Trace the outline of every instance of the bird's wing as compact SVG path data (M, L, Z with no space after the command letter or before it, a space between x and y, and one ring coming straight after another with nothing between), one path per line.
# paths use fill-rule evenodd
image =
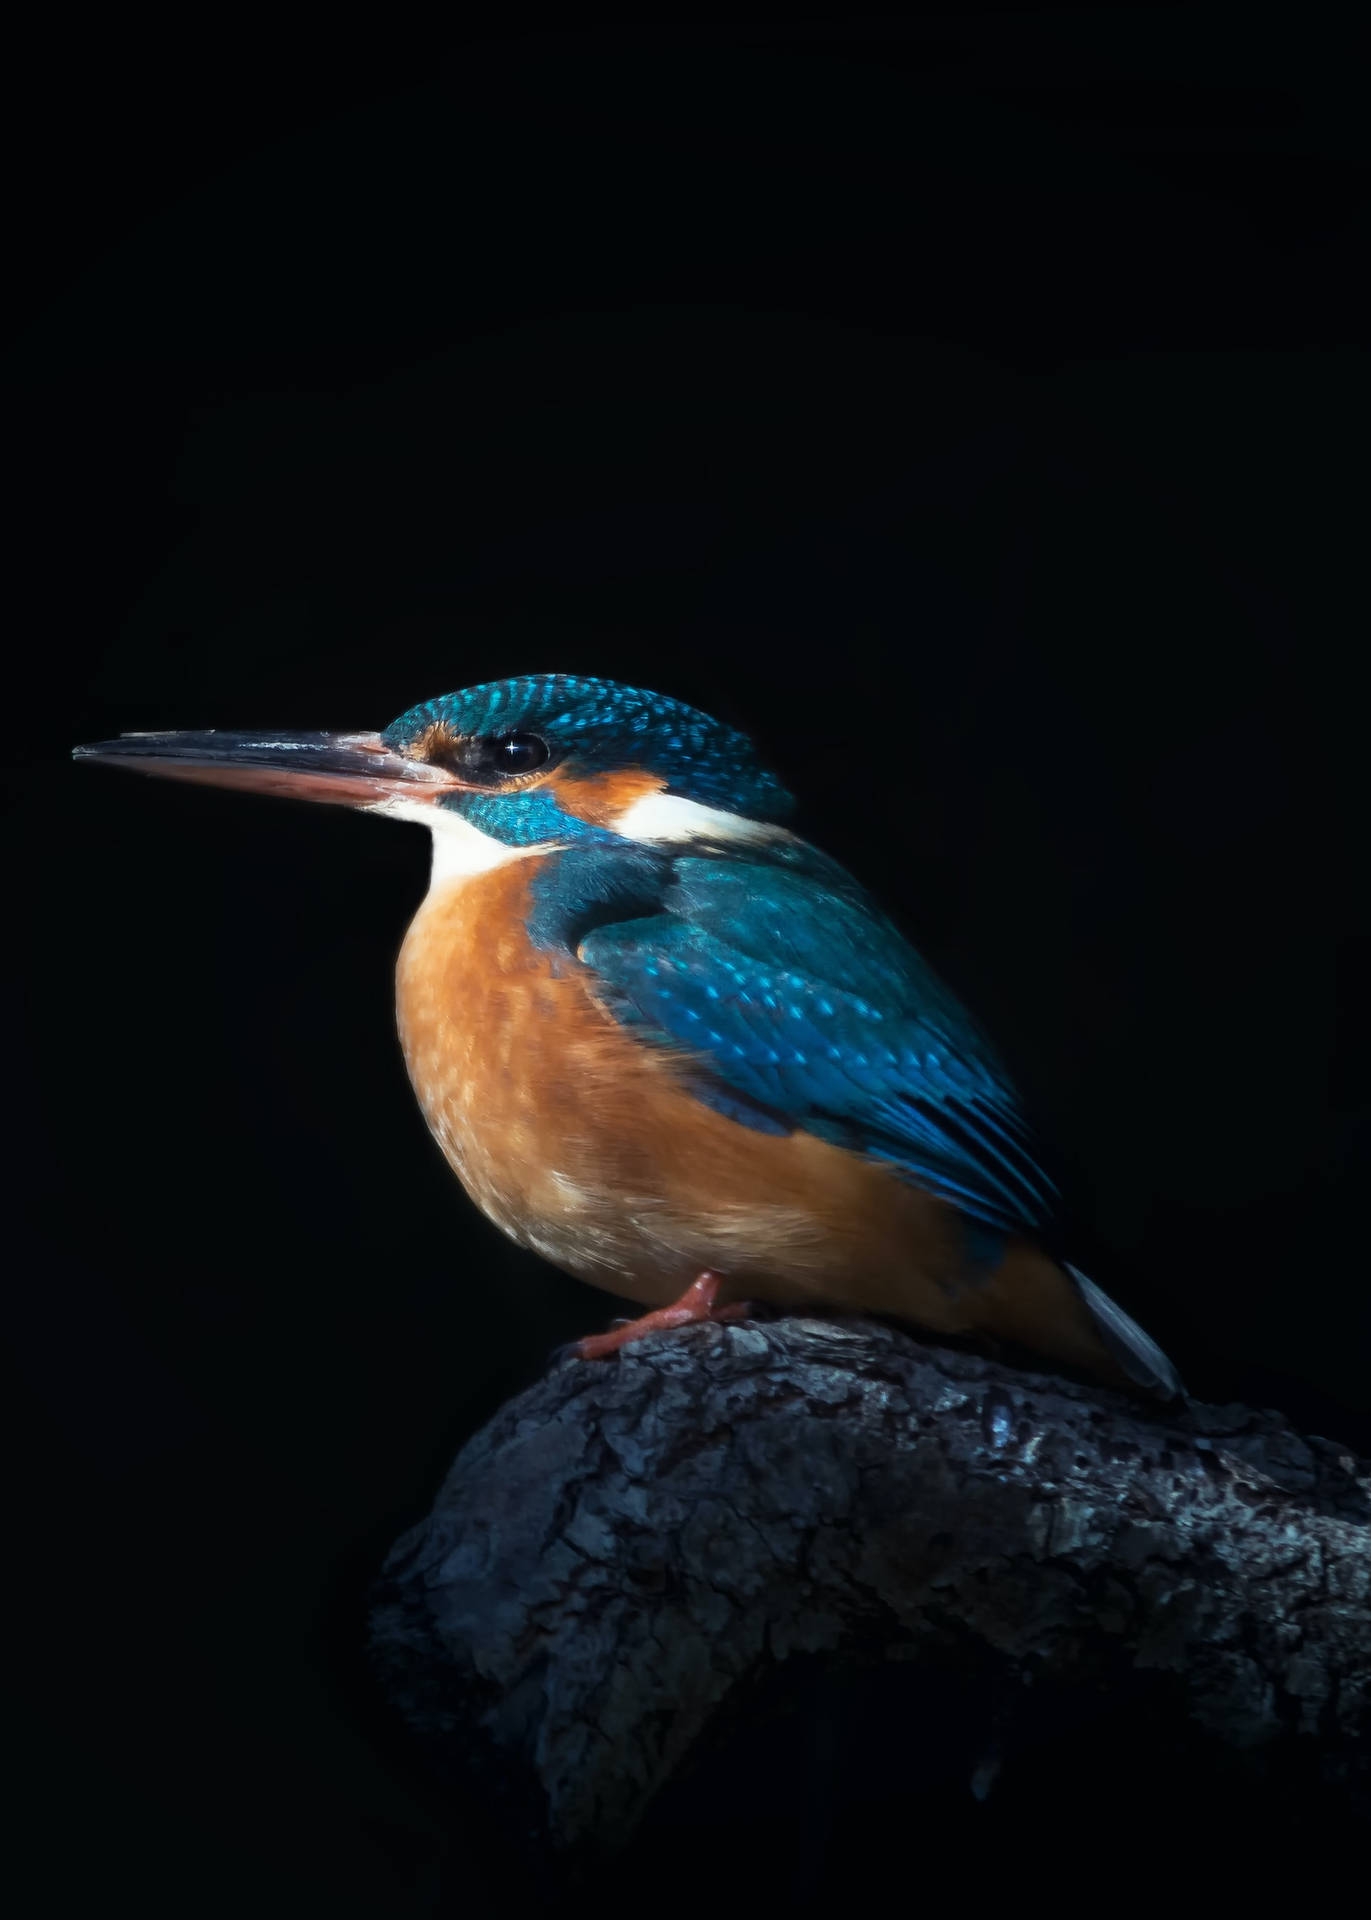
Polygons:
M893 1163L912 1180L996 1231L1038 1228L1050 1217L1055 1190L1033 1156L1017 1096L1004 1068L972 1019L885 917L840 868L792 842L782 858L693 855L677 858L657 912L594 927L582 935L577 950L601 1001L650 1040L690 1053L702 1096L750 1124L785 1131L799 1127Z

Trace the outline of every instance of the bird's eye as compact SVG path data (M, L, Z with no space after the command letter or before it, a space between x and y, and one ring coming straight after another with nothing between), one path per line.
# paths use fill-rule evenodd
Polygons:
M505 774L525 774L544 764L550 751L542 738L530 733L512 732L496 737L493 742L496 769Z
M466 736L431 746L426 756L435 764L446 768L468 785L494 788L532 773L545 764L550 756L550 748L541 737L528 732L510 731L498 735Z

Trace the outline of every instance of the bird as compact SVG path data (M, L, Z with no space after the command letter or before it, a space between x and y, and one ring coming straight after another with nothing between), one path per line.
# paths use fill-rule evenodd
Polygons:
M793 798L744 733L675 698L603 678L533 673L422 701L378 733L141 732L73 749L77 759L198 782L353 806L431 831L430 887L403 939L396 967L396 1021L408 1074L429 1129L472 1201L519 1245L642 1311L574 1345L585 1362L607 1360L644 1335L705 1320L735 1321L757 1310L878 1314L937 1339L971 1340L1164 1402L1184 1392L1172 1361L1110 1296L1064 1256L1060 1201L1008 1070L986 1033L865 888L841 864L792 830Z

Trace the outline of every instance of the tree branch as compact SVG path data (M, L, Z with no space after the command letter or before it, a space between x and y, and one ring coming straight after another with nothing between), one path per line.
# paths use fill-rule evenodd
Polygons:
M1110 1393L917 1343L902 1332L863 1320L792 1318L653 1335L606 1362L564 1360L463 1448L429 1516L393 1548L377 1593L372 1638L389 1696L412 1726L497 1779L553 1850L621 1848L673 1772L795 1656L938 1664L994 1688L1008 1741L1027 1703L1155 1675L1175 1714L1259 1758L1299 1748L1334 1788L1365 1790L1371 1660L1371 1471L1330 1440L1298 1437L1278 1415L1236 1407L1152 1411ZM992 1742L970 1785L987 1790L999 1746Z

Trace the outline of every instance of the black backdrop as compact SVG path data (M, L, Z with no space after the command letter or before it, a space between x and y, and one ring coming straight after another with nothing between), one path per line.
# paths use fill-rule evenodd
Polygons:
M465 1203L418 1120L392 1035L390 965L428 860L414 829L70 767L69 744L140 726L379 726L421 696L509 673L561 668L658 685L750 728L806 803L802 825L872 884L1000 1038L1067 1169L1083 1264L1140 1314L1203 1396L1254 1398L1355 1442L1369 1435L1360 1197L1367 1131L1356 1020L1365 924L1356 654L1364 650L1366 146L1347 45L1202 10L998 16L967 9L919 27L471 39L403 57L382 46L124 38L26 55L16 218L23 326L7 358L12 478L9 939L20 1243L8 1294L21 1431L14 1543L37 1614L16 1655L45 1868L70 1900L121 1886L159 1910L218 1912L273 1898L313 1913L498 1910L510 1883L471 1809L434 1793L370 1695L359 1652L364 1583L472 1427L612 1304L506 1245ZM866 1771L805 1857L814 1886L846 1886L897 1803ZM1014 1811L976 1810L928 1764L939 1820L970 1841L1021 1834ZM748 1840L746 1793L691 1842Z

